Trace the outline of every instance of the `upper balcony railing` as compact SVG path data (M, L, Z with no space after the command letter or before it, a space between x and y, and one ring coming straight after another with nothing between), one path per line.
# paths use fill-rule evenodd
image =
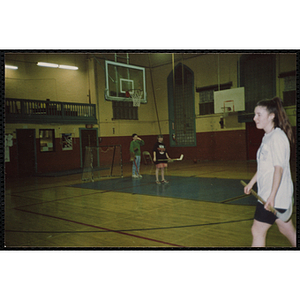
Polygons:
M75 124L97 124L96 113L96 108L95 104L72 103L66 102L61 102L47 101L18 99L6 98L5 103L6 123L52 123Z

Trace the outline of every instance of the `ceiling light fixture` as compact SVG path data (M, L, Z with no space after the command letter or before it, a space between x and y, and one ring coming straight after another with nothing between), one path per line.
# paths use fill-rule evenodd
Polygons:
M37 65L43 67L58 68L63 69L74 70L78 70L78 67L74 66L65 65L61 65L52 63L42 62L37 62Z
M5 65L5 68L8 69L17 70L18 68L18 66L9 65Z
M74 66L64 65L59 65L58 68L72 70L78 70L78 67Z
M37 65L43 67L58 68L59 65L58 64L43 62L38 62Z

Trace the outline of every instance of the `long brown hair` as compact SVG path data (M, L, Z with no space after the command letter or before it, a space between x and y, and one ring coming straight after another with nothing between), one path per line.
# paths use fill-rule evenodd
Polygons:
M273 113L275 116L273 120L274 124L274 127L278 127L282 129L286 134L291 144L295 143L294 142L294 138L292 128L285 110L283 106L282 101L279 97L276 97L271 100L263 100L258 102L256 106L261 106L266 108L269 113Z

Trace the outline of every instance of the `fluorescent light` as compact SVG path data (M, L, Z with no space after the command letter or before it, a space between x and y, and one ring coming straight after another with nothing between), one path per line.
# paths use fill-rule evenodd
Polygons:
M45 67L58 68L72 70L78 70L78 67L74 66L66 65L61 65L52 63L42 62L38 62L37 65L40 66Z
M47 67L54 68L58 68L59 65L58 64L43 62L38 62L37 64L38 66Z
M78 70L78 67L74 66L64 65L59 65L58 68L72 70Z
M5 68L8 69L17 70L18 68L18 66L6 65L5 64Z

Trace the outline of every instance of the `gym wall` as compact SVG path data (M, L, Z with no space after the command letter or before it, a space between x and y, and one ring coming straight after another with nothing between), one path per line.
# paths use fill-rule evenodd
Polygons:
M123 148L124 162L129 162L129 145L132 133L137 133L147 142L143 150L151 151L157 135L161 131L172 158L184 153L187 159L210 160L247 160L246 128L245 123L239 123L236 116L232 117L227 127L222 129L219 123L220 115L199 116L199 97L195 90L196 133L197 147L169 147L169 127L167 78L172 71L172 62L151 68L146 66L147 104L142 104L138 110L139 120L113 120L112 109L112 103L104 99L105 84L104 59L83 53L62 54L40 53L15 53L6 55L7 63L18 65L18 70L5 70L5 93L7 98L13 98L69 102L88 103L96 104L98 123L93 126L98 129L99 144L121 144ZM16 129L35 129L36 135L36 144L39 144L39 129L48 128L55 129L55 143L57 151L51 154L37 153L37 172L61 171L80 167L80 128L85 128L85 124L74 125L56 124L6 124L5 132L13 134L14 142L10 149L11 159L6 165L7 174L17 174ZM241 54L235 53L233 54L207 54L185 60L182 62L194 72L194 88L213 85L220 83L232 82L232 88L239 87L238 65ZM276 91L278 96L282 97L284 88L283 81L278 78L278 73L291 71L295 69L295 54L276 54ZM37 67L36 61L55 62L61 64L75 65L80 68L76 71ZM61 133L72 133L74 147L72 151L61 151ZM295 107L288 107L287 111L294 130L296 125ZM114 54L107 53L104 58L114 61ZM149 65L147 56L141 58L144 65ZM130 54L131 63L134 64L134 54Z

